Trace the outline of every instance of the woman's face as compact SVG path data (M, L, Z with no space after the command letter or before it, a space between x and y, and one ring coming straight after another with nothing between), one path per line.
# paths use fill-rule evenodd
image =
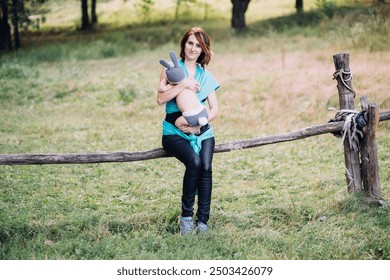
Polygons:
M186 58L186 60L194 60L196 61L201 54L202 53L202 49L198 41L195 36L193 34L189 36L185 45L185 49L184 50Z

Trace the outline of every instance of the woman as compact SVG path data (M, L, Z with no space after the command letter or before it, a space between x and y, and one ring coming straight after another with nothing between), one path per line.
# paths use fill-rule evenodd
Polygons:
M192 127L184 120L175 99L183 91L190 90L196 93L199 100L203 103L208 102L208 122L212 121L218 114L218 104L215 92L220 86L212 75L204 68L210 61L212 55L209 36L202 28L195 27L188 30L180 40L180 65L185 70L186 79L178 85L167 84L164 91L158 89L157 100L159 105L166 104L166 116L163 122L163 129L162 144L164 149L183 163L186 168L183 180L182 207L182 212L180 220L180 231L182 235L191 234L195 229L198 234L207 232L207 223L209 219L212 188L212 162L215 143L213 129L210 124ZM198 208L196 214L196 223L193 220L195 196L198 193ZM160 77L160 82L167 79L164 68Z

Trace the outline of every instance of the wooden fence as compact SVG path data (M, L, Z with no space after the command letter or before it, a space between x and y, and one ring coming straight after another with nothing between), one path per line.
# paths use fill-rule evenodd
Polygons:
M390 120L390 110L379 111L379 107L375 104L369 103L364 96L361 100L362 108L366 113L365 125L362 131L363 136L359 138L358 149L354 149L350 144L350 140L347 136L343 141L347 186L348 191L353 192L357 192L364 191L368 197L379 200L381 199L380 189L378 160L375 136L376 129L379 122ZM128 162L155 159L171 156L161 148L158 148L150 150L130 152L125 151L70 154L0 154L0 165L63 164L74 164L120 162ZM244 140L238 140L221 144L215 145L215 153L226 152L257 147L265 145L297 140L322 134L344 132L347 120L336 121L324 124L311 126L292 132ZM333 56L336 71L333 78L337 80L337 87L339 92L340 110L355 110L354 100L355 94L352 85L352 76L349 66L349 54L337 54Z

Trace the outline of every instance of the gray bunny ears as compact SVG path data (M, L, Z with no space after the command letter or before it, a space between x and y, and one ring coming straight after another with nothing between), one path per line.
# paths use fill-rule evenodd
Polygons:
M166 73L168 81L173 84L177 84L184 80L186 76L184 71L182 67L179 64L178 59L176 54L173 50L169 52L169 55L173 63L173 65L162 59L158 62L166 68Z
M179 66L178 61L178 59L176 54L172 49L169 53L169 55L174 65L174 67L175 67ZM172 68L173 67L172 64L171 64L166 61L162 59L159 61L160 63L161 64L168 69Z

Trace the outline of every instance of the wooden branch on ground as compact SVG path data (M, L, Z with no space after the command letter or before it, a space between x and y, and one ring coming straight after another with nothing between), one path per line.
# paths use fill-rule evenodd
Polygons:
M6 165L61 164L74 164L97 163L120 162L127 162L138 161L170 157L168 153L161 148L143 151L129 152L124 151L112 152L82 153L78 154L0 154L0 165ZM219 144L215 146L215 153L229 152L229 151L252 148L272 144L297 140L313 136L335 132L342 130L344 122L334 122L320 125L316 125L298 130L294 132L282 134L260 137L253 139L232 141L227 143ZM380 121L390 120L390 110L380 111Z

